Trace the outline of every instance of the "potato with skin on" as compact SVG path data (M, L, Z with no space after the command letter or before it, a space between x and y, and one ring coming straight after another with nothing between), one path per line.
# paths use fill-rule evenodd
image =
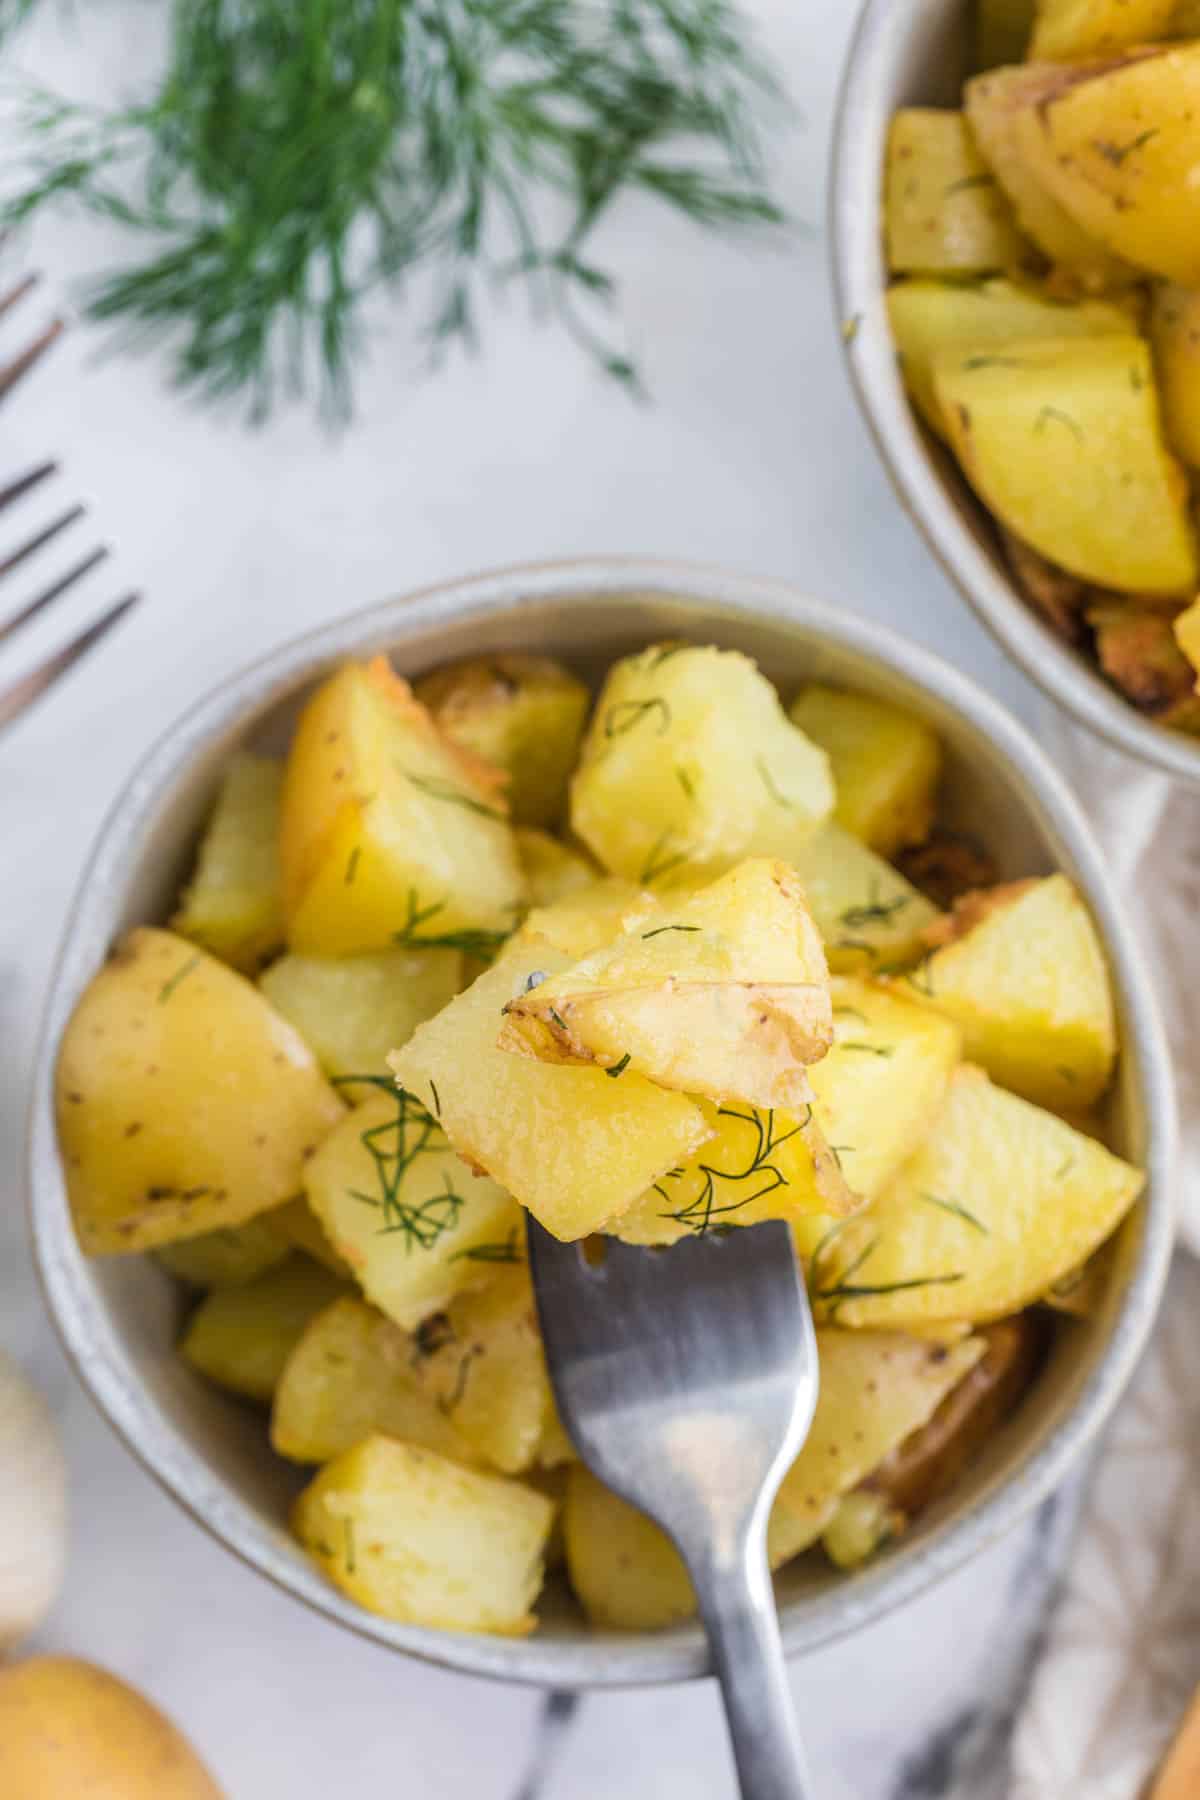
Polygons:
M1166 434L1175 452L1193 468L1200 468L1200 288L1189 289L1165 282L1154 287L1150 315L1150 330Z
M917 962L924 950L924 932L940 917L937 909L899 871L839 825L830 822L793 857L793 865L801 881L814 920L822 938L829 967L834 973L867 973Z
M811 1101L803 1066L821 1057L833 1036L825 955L796 874L782 862L753 858L674 905L664 902L663 916L641 921L609 946L519 994L507 1004L498 1043L505 1049L551 1062L594 1063L608 1071L628 1071L680 1092L798 1112Z
M768 1535L768 1555L775 1569L814 1543L833 1516L841 1496L859 1483L894 1447L927 1421L947 1393L968 1373L985 1349L982 1340L970 1337L949 1350L898 1334L820 1330L817 1334L820 1386L812 1427L805 1444L784 1480L772 1511ZM568 1576L592 1624L625 1629L659 1629L691 1617L695 1610L695 1599L681 1558L662 1530L604 1486L581 1464L569 1470L564 1520Z
M302 711L287 758L282 796L280 850L288 943L293 950L316 956L344 956L393 948L492 949L512 930L524 889L499 771L442 737L430 717L382 656L367 664L349 663L320 686Z
M827 757L787 720L775 690L747 656L709 646L658 645L616 663L609 671L584 742L571 789L571 829L609 871L656 891L683 870L711 880L751 855L789 858L833 811L834 793Z
M537 828L518 826L514 834L530 907L535 909L550 906L562 899L593 887L600 878L600 870L586 855L546 831Z
M1187 617L1187 609L1157 605L1144 599L1111 598L1088 606L1085 613L1100 668L1141 713L1164 727L1200 735L1200 702L1197 698L1194 667L1180 642L1179 626Z
M1198 570L1186 475L1165 445L1148 345L1132 336L1032 341L989 353L943 352L934 359L934 382L950 442L969 482L998 520L1055 564L1096 584L1133 593L1179 595L1196 586Z
M899 990L949 1016L961 1030L964 1057L984 1067L994 1080L1044 1107L1077 1112L1089 1109L1109 1086L1116 1055L1116 1026L1110 979L1096 928L1080 895L1065 875L1014 882L964 897L942 924L927 935L932 950L916 973L896 979Z
M576 960L546 941L523 933L494 966L430 1022L423 1024L391 1063L397 1079L422 1102L436 1106L443 1129L462 1158L491 1175L558 1238L571 1241L601 1229L627 1209L663 1172L680 1164L706 1141L711 1130L695 1101L657 1086L628 1068L616 1079L598 1067L551 1064L500 1049L497 1042L504 1005L523 992L532 977L555 975Z
M1177 0L1037 0L1037 15L1028 52L1029 59L1068 62L1104 56L1166 37L1171 27Z
M338 958L286 954L262 974L258 985L276 1010L295 1025L329 1075L339 1079L342 1096L350 1101L366 1097L371 1089L363 1084L345 1084L345 1077L357 1074L387 1076L387 1054L407 1041L418 1024L438 1012L462 987L463 958L457 950L391 950Z
M287 1361L313 1317L345 1291L344 1284L319 1264L297 1253L280 1265L250 1281L211 1291L194 1311L178 1348L184 1361L218 1385L234 1393L259 1401L270 1401Z
M573 769L591 700L587 687L553 658L517 653L507 653L448 665L418 680L413 687L416 699L427 708L441 733L450 741L504 772L510 813L516 825L547 827L559 822L566 809L568 780Z
M218 796L199 848L194 874L185 888L171 928L243 972L250 973L283 943L284 929L278 842L283 766L278 760L237 750L226 763Z
M292 1517L295 1534L337 1587L361 1606L394 1621L448 1630L526 1636L535 1626L533 1609L544 1579L544 1558L556 1511L551 1499L519 1481L463 1467L431 1451L376 1435L329 1463L297 1500Z
M241 1226L218 1229L200 1236L165 1245L154 1253L155 1260L170 1273L191 1287L200 1290L237 1285L252 1280L282 1262L291 1248L278 1228L278 1208L258 1215Z
M1022 1310L1105 1241L1130 1209L1145 1183L1142 1173L1054 1115L992 1084L981 1070L964 1064L951 1079L943 1108L920 1148L886 1191L866 1210L830 1232L810 1268L810 1288L820 1315L846 1326L902 1329L929 1321L968 1318L980 1323Z
M884 210L888 266L892 275L925 274L981 275L1020 266L1030 249L1021 236L1008 199L980 155L966 119L960 111L909 106L893 114L887 145Z
M487 1280L489 1269L472 1255L481 1246L502 1241L520 1225L517 1204L495 1182L466 1168L434 1117L409 1094L380 1081L380 1091L349 1113L305 1166L305 1188L308 1204L335 1250L348 1263L367 1298L393 1320L410 1331L442 1308L461 1290Z
M359 1297L346 1294L313 1316L287 1359L275 1387L270 1426L272 1448L279 1454L302 1463L326 1463L375 1433L426 1447L469 1466L477 1462L476 1454L433 1399L422 1389L416 1373L428 1333L409 1334Z
M933 381L933 361L939 353L955 349L976 353L1033 339L1109 335L1137 328L1138 316L1124 295L1114 300L1084 298L1065 301L1033 283L998 277L968 284L923 278L894 282L887 292L887 308L906 388L924 423L940 438L947 436Z
M923 841L932 824L942 765L941 745L933 729L914 714L891 702L814 683L802 690L788 711L793 722L828 753L836 789L835 821L886 859L904 846Z
M75 1227L85 1252L95 1254L141 1250L243 1223L300 1191L304 1158L342 1117L344 1109L295 1029L277 1015L251 983L187 941L170 932L140 927L128 934L87 986L64 1033L55 1077L58 1136Z

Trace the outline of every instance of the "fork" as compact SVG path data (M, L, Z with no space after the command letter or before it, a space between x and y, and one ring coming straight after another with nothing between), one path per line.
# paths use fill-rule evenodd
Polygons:
M668 1532L688 1567L721 1686L743 1800L807 1800L812 1792L790 1700L767 1556L766 1531L771 1501L810 1428L818 1386L817 1351L809 1304L787 1225L773 1222L685 1239L668 1249L642 1249L606 1239L564 1245L529 1220L529 1256L550 1377L563 1423L583 1459L600 1479Z
M137 593L128 593L111 605L94 622L28 672L0 687L0 731L24 712L117 624L138 600ZM108 546L97 545L70 564L0 624L0 644L5 643L99 565L109 554ZM42 522L12 550L0 548L0 581L22 568L84 517L85 507L74 503ZM64 321L56 316L23 349L0 367L0 401L4 400L54 344L64 329ZM58 462L46 461L0 486L0 515L24 500L60 473ZM37 276L26 276L0 296L1 320L35 289Z

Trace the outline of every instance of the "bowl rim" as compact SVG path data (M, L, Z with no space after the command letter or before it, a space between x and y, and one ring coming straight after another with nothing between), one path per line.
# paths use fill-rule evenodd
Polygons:
M1074 649L1060 640L994 565L968 527L934 465L900 378L886 307L887 274L882 247L882 175L892 71L919 17L911 0L864 0L853 32L834 109L827 215L833 297L851 382L861 412L896 495L935 558L997 642L1046 695L1111 744L1140 762L1200 786L1200 742L1145 719Z
M971 1510L891 1562L782 1612L784 1648L793 1657L846 1635L906 1602L989 1546L1050 1494L1104 1425L1129 1381L1158 1310L1174 1236L1175 1094L1164 1030L1141 955L1100 851L1075 799L1033 738L999 703L943 660L865 618L805 597L789 584L691 564L640 558L601 558L518 566L431 587L348 615L284 644L206 694L165 731L135 766L100 827L77 887L53 966L37 1048L28 1120L28 1202L35 1261L47 1305L65 1350L89 1396L143 1466L213 1537L283 1590L364 1637L461 1673L541 1686L600 1688L645 1686L700 1677L711 1671L699 1626L666 1639L593 1636L572 1644L452 1634L395 1624L361 1610L296 1558L285 1532L265 1530L247 1503L233 1495L160 1410L117 1341L100 1297L89 1288L65 1203L54 1128L53 1079L58 1040L73 1003L107 947L107 927L87 920L121 893L140 824L160 793L225 732L346 655L388 647L438 623L480 621L552 599L637 604L656 599L693 600L740 618L794 625L913 683L977 734L984 734L1027 805L1027 815L1079 881L1098 924L1127 1023L1124 1048L1147 1126L1146 1186L1137 1256L1108 1337L1071 1410L1015 1472Z

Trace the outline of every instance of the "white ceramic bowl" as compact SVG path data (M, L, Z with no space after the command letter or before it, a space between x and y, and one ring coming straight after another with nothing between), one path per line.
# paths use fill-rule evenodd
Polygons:
M887 277L882 230L884 160L888 126L896 108L907 105L960 105L975 0L866 0L851 45L835 122L829 217L835 296L851 377L864 416L900 500L947 573L1003 647L1050 696L1085 724L1133 757L1200 785L1200 740L1147 720L1101 676L1090 657L1059 640L1015 586L997 546L994 528L948 453L915 420L900 377L885 304Z
M30 1135L30 1196L36 1255L51 1310L81 1379L130 1448L199 1522L256 1570L327 1615L384 1644L475 1674L558 1686L627 1685L693 1677L706 1671L706 1650L694 1626L653 1634L589 1634L564 1596L552 1597L539 1632L527 1641L445 1634L387 1622L358 1609L330 1586L286 1533L287 1506L302 1478L268 1451L262 1417L203 1383L173 1353L182 1307L177 1287L148 1258L85 1260L72 1232L54 1129L52 1083L57 1042L77 998L117 935L136 922L163 919L185 872L224 760L237 743L282 745L299 701L338 659L388 650L400 671L413 676L448 658L509 648L550 652L595 677L617 656L666 635L742 648L788 693L815 676L896 699L930 719L947 747L946 816L982 836L1007 877L1063 868L1085 894L1109 951L1124 1049L1113 1102L1116 1143L1150 1170L1146 1201L1126 1228L1120 1277L1100 1318L1062 1328L1042 1381L959 1487L877 1562L851 1579L803 1562L782 1575L779 1589L787 1650L797 1653L863 1625L970 1558L1040 1502L1094 1438L1125 1385L1155 1315L1170 1251L1175 1124L1169 1063L1154 1003L1100 855L1070 795L1027 733L961 674L872 624L807 599L785 585L662 563L608 561L518 569L464 581L364 611L286 646L225 684L181 719L144 759L109 814L79 888L50 990L38 1060Z

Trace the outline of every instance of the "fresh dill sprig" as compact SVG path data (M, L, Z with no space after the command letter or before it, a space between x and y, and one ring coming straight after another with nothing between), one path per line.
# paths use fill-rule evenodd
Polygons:
M443 1149L446 1141L433 1117L407 1091L381 1076L341 1078L364 1081L387 1092L396 1105L395 1115L363 1130L359 1137L372 1162L375 1190L348 1189L351 1197L381 1212L380 1235L402 1234L407 1251L432 1249L446 1233L455 1228L466 1201L443 1170L443 1188L416 1204L403 1198L402 1189L406 1177L421 1153Z
M422 907L416 890L410 889L407 896L405 921L402 927L391 935L393 943L402 948L441 948L454 949L483 961L491 961L510 934L504 931L467 927L445 932L429 931L421 929L445 910L445 899Z
M595 318L616 296L614 279L591 259L595 227L624 193L650 195L705 228L772 226L782 218L767 190L751 108L777 96L729 0L171 0L166 63L156 84L130 105L94 106L26 86L17 91L16 146L0 179L0 229L17 226L66 201L127 231L132 258L92 283L86 300L93 318L121 323L130 335L170 338L176 384L210 399L244 394L260 418L283 396L317 393L336 417L347 414L368 301L417 286L431 358L452 342L475 343L482 299L516 280L526 284L540 315L558 320L616 379L636 388L637 370ZM33 8L37 0L0 0L0 34Z
M740 1119L753 1129L754 1141L744 1167L725 1170L700 1162L695 1167L701 1179L697 1194L683 1206L674 1205L675 1198L657 1182L653 1186L668 1209L662 1214L699 1235L727 1224L730 1216L789 1183L782 1169L772 1159L777 1151L804 1128L798 1123L785 1130L777 1130L775 1111L756 1112L725 1106L718 1109L719 1116ZM673 1170L670 1178L677 1178L681 1171Z

